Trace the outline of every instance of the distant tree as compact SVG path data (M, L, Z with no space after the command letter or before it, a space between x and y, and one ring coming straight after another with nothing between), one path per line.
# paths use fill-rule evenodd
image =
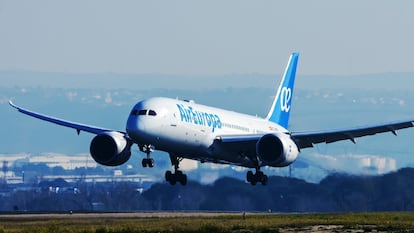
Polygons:
M66 170L62 167L60 166L56 166L52 168L51 167L50 171L52 175L60 175L67 174Z
M58 179L50 181L42 181L35 186L24 191L13 191L10 195L0 196L0 211L93 211L97 203L102 211L166 210L200 210L223 211L262 211L285 212L327 212L350 211L414 211L414 168L406 168L398 171L380 176L353 176L341 174L333 174L322 180L319 184L309 183L300 179L275 176L269 178L269 184L265 186L259 185L253 186L235 178L222 177L210 185L203 185L190 180L186 186L177 185L173 186L165 182L154 184L141 194L139 189L141 184L130 182L86 183L81 181L74 183L69 183L62 179ZM60 192L50 192L48 187L68 187ZM42 187L45 192L38 192Z

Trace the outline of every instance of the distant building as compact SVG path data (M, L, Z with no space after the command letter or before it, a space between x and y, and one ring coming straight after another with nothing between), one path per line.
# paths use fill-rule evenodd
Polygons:
M61 167L66 170L71 170L82 167L89 168L96 168L97 164L92 158L89 154L77 155L68 155L53 153L45 153L38 155L29 157L29 163L44 163L49 167L57 167L57 166Z
M43 163L50 167L55 167L59 166L66 170L71 170L82 167L93 168L97 168L97 163L93 160L89 154L75 155L67 155L55 153L43 153L39 155L35 155L23 153L21 154L0 154L0 161L8 161L8 167L14 166L18 166L19 164L30 163Z
M43 153L39 155L34 155L23 153L20 154L0 154L0 161L6 161L2 164L7 164L8 168L0 170L0 179L3 179L3 183L12 184L21 184L19 183L35 184L47 180L53 180L59 178L61 178L68 182L76 182L80 181L87 182L129 181L136 182L151 182L155 180L153 177L146 175L131 173L126 174L122 169L110 170L104 170L100 173L82 174L75 174L73 173L57 175L51 172L49 168L60 168L67 171L74 170L78 168L88 168L93 169L98 167L97 163L93 160L89 154L75 155L67 155L55 153ZM37 165L50 172L39 172L38 170L28 169L16 173L12 170L26 165Z

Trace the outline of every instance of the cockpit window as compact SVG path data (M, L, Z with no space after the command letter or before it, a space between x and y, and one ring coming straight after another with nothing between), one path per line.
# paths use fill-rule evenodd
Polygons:
M146 115L147 114L147 110L139 110L138 115Z
M148 115L152 116L156 116L157 115L155 111L153 110L149 110L149 111Z
M135 109L131 111L131 115L144 115L155 116L158 114L153 110L139 110Z

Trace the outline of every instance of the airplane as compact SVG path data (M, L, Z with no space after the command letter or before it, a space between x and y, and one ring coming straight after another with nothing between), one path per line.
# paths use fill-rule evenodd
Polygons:
M174 186L178 181L181 185L187 185L187 176L179 168L180 162L185 159L222 164L227 164L245 167L250 169L246 175L246 181L253 185L260 183L265 186L268 182L268 176L261 171L261 167L284 167L294 163L302 149L309 148L318 143L331 143L343 140L349 140L356 144L355 138L387 132L392 132L395 136L397 130L413 127L413 120L338 130L333 130L306 132L289 132L288 125L292 103L295 77L299 56L297 52L291 54L270 109L267 116L263 118L198 104L191 100L182 100L159 97L150 98L139 102L134 105L127 120L125 131L114 130L68 121L42 114L22 108L9 101L9 104L21 113L59 125L75 129L78 134L82 131L95 134L90 145L90 154L97 163L106 166L116 166L121 165L128 161L131 155L131 148L135 143L146 156L142 161L142 167L154 167L154 160L150 154L155 150L163 151L168 153L174 171L165 171L165 180Z

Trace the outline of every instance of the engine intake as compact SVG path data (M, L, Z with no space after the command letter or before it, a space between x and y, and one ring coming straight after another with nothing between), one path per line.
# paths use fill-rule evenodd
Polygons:
M260 138L256 145L256 152L258 157L260 161L266 165L277 167L282 167L287 166L296 160L297 156L299 152L298 148L294 141L291 139L289 135L281 133L276 133L274 134L266 134Z
M90 145L90 153L94 160L98 163L102 165L109 166L117 166L123 164L128 161L131 155L131 151L130 149L132 144L124 137L124 135L118 132L105 132L94 137Z

